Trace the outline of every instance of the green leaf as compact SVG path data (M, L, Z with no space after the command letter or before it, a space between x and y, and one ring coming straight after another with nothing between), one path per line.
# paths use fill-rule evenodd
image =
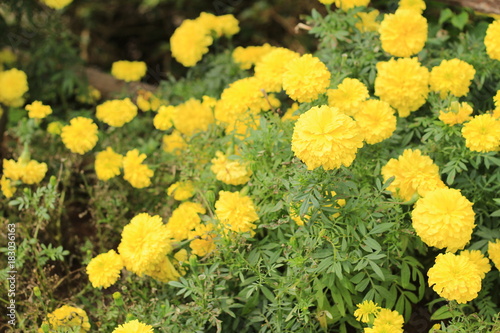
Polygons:
M369 233L370 234L379 234L391 229L393 227L394 223L390 222L385 222L387 223L381 223L376 225Z
M443 10L442 9L439 20L439 24L441 25L445 22L449 20L454 15L452 11L448 8L447 8Z
M275 302L275 297L273 293L266 287L264 286L260 286L260 289L266 298L271 302Z
M456 15L451 18L451 21L452 25L460 30L463 30L469 19L467 12L463 11L458 15Z
M433 313L431 316L431 320L442 320L450 318L460 313L457 311L450 311L450 309L448 305L444 305Z
M401 270L401 286L406 289L408 288L410 280L410 269L407 263L403 262Z
M383 281L385 281L385 277L381 269L375 262L371 261L369 261L369 263L371 267L377 276Z

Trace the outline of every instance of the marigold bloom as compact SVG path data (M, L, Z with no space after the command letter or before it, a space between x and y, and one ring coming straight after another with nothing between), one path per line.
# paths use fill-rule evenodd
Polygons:
M96 111L96 117L100 120L111 126L120 127L134 119L137 114L137 106L128 98L121 100L110 100L103 103L97 106Z
M261 83L261 88L268 92L280 92L283 87L283 75L286 70L286 65L293 60L297 59L301 56L297 52L284 48L279 47L273 49L261 58L262 59L255 64L255 77L258 78Z
M206 212L205 208L201 204L192 202L183 202L172 212L172 216L168 219L167 228L172 238L176 241L182 241L188 238L190 232L196 228L201 222L201 217L197 214L205 214Z
M442 188L429 192L422 198L418 200L412 213L412 220L413 226L418 236L429 246L433 246L442 249L446 247L447 251L454 252L465 247L466 244L470 241L474 225L475 214L472 208L472 203L461 194L459 190L447 188Z
M379 10L373 10L368 13L362 12L356 13L356 17L360 18L360 22L357 22L355 25L356 28L362 32L377 32L379 28L380 24L376 20L379 14Z
M64 305L59 308L55 310L47 315L47 319L43 321L43 324L47 324L49 326L50 332L57 332L66 331L82 333L88 332L91 328L87 314L84 310L73 306ZM40 328L38 331L39 333L44 331Z
M473 66L461 60L455 58L450 60L443 60L439 66L433 67L430 73L429 82L431 91L439 92L441 98L445 98L448 92L456 97L461 97L466 95L469 91L469 87L476 72Z
M357 308L354 313L355 319L364 323L369 323L381 309L381 307L376 303L370 300L366 300L361 303L357 304Z
M179 132L175 130L169 135L164 135L162 139L163 146L163 150L168 153L172 153L177 155L181 154L183 150L185 150L188 146L187 142L185 140L182 136L180 132Z
M338 109L326 106L320 107L314 107L300 116L295 125L292 140L292 150L298 158L302 160L307 166L308 170L312 170L321 166L326 170L330 170L338 168L342 165L349 167L356 157L357 150L363 146L363 138L355 121L348 116L338 111Z
M136 319L128 322L124 324L120 325L113 330L112 333L132 333L130 332L137 333L154 333L152 325L148 325L143 323Z
M330 79L331 75L327 68L318 58L313 56L310 54L306 54L298 58L293 60L285 66L285 71L283 74L283 88L289 97L298 102L310 102L318 98L319 94L325 93L330 83Z
M403 329L392 325L386 324L381 324L383 325L379 325L371 327L366 327L363 332L364 333L403 333Z
M417 12L421 15L426 8L426 5L424 0L400 0L399 3L398 9L404 9L413 10Z
M471 115L473 111L472 107L466 102L459 103L458 101L452 101L450 107L444 110L440 110L439 119L446 124L451 126L456 124L460 124L471 119L472 119Z
M487 54L491 59L500 60L500 20L496 20L490 23L486 31L484 42L486 49Z
M48 169L47 163L41 163L34 160L25 161L21 159L18 162L23 169L23 173L21 176L21 181L26 184L37 184L41 182L45 176Z
M328 101L329 106L338 108L339 110L347 115L352 116L357 112L362 102L368 99L369 95L367 87L360 81L356 79L349 78L345 78L338 86L336 89L330 89L327 91Z
M285 113L282 117L281 120L284 121L295 121L301 116L295 112L299 109L299 104L295 102L287 109Z
M491 260L500 271L500 239L496 239L493 241L488 242L488 255Z
M162 223L162 219L159 215L151 216L146 213L142 213L135 216L123 229L121 237L121 241L118 247L118 251L123 261L125 268L130 271L141 276L149 269L160 263L167 254L171 252L172 248L171 243L171 236L166 225Z
M241 233L246 232L251 232L252 234L256 226L253 222L255 222L259 219L253 202L251 198L245 195L241 195L240 192L219 191L219 198L215 204L215 214L222 226L226 229Z
M123 156L113 151L112 147L107 147L105 151L102 151L96 154L95 165L96 174L98 179L106 181L118 175L122 172L120 170L123 165Z
M146 63L141 61L128 61L123 60L117 61L112 63L111 74L116 78L128 82L134 81L138 81L146 74L147 68Z
M369 4L369 0L335 0L335 4L336 6L344 11L347 11L352 8L360 6L366 6ZM325 0L328 1L330 0Z
M428 28L427 19L413 10L399 9L393 14L385 14L379 28L380 38L383 50L394 56L401 57L409 57L421 51L423 48L427 39Z
M444 254L439 254L436 258L434 266L429 269L428 274L428 282L435 292L448 300L453 300L463 304L476 298L481 288L481 276L473 262L466 256L458 255L448 252Z
M402 328L404 323L404 319L403 316L396 311L393 311L389 309L382 308L376 315L375 319L373 323L374 327L377 327L385 325L389 325L398 328L402 333Z
M150 169L147 165L141 163L148 157L144 154L140 154L136 148L132 150L127 152L126 156L123 159L124 179L128 181L133 187L138 188L142 188L147 187L151 185L151 180L150 178L154 176L154 171Z
M259 46L240 47L235 48L232 54L232 57L235 63L237 63L241 69L249 69L257 63L266 55L270 52L276 48L267 43L263 44L265 45Z
M193 183L194 182L187 180L189 181L179 181L173 184L167 189L167 194L170 196L174 195L173 196L174 200L182 201L186 200L190 198L194 195L195 189Z
M462 129L462 135L465 139L466 147L473 151L480 152L488 152L500 150L500 120L489 114L482 114L476 116L471 120L465 123Z
M9 70L4 71L0 71L0 87L3 87L0 90L0 102L8 106L18 106L20 101L22 102L22 97L28 90L28 84L27 77L26 73L20 70L14 68Z
M239 32L239 22L234 16L230 14L218 16L205 12L201 12L199 17L195 19L195 22L199 24L204 30L208 32L213 31L217 37L225 36L229 37Z
M387 102L372 99L363 102L360 106L358 112L353 116L361 132L364 137L364 141L369 144L376 144L390 137L396 129L397 119L394 113L396 113Z
M114 251L116 250L111 250L106 253L100 254L92 259L86 267L86 271L89 276L89 280L94 288L107 288L114 284L119 279L120 273L124 265L121 256Z
M465 250L460 253L461 256L465 256L469 258L471 261L476 267L481 279L483 279L487 273L491 270L491 266L489 263L489 259L484 256L479 250Z
M166 101L162 100L161 100L150 91L149 91L141 89L137 91L137 94L136 103L139 109L144 112L153 111L158 111L158 110L162 105L166 103Z
M206 99L203 102L192 98L187 101L177 106L172 114L172 121L176 129L181 133L187 136L190 136L196 133L207 130L210 124L214 123L215 121L210 99Z
M55 9L61 9L65 7L70 4L73 0L42 0L42 2L46 4L49 7Z
M202 24L194 20L185 19L182 23L174 32L170 40L172 56L180 63L186 67L191 67L201 60L204 54L208 53L208 47L213 43L213 39L210 35L210 31L204 28Z
M429 79L429 73L428 69L422 66L416 58L402 58L397 60L393 59L386 62L379 62L377 65L378 74L375 80L375 94L388 103L398 111L400 117L407 117L411 112L416 110L422 106L426 101L429 91L428 81Z
M16 187L13 185L11 180L9 179L4 175L2 175L0 182L0 188L4 196L9 199L10 198L13 196L16 190Z
M215 173L216 179L230 185L241 185L247 183L250 179L251 174L252 176L252 171L248 168L247 163L241 163L237 160L231 160L226 157L224 153L217 151L216 153L216 157L211 160L212 165L210 170Z
M149 266L147 270L146 270L144 274L164 283L171 281L177 281L181 274L177 270L168 256L164 256L159 263L153 266Z
M202 257L215 250L216 246L214 240L216 236L214 232L214 226L211 224L198 224L194 230L189 233L188 237L193 240L190 243L191 253L196 255Z
M251 131L257 129L260 125L260 117L251 113L240 116L233 121L226 124L225 131L226 135L233 135L239 139L243 140L249 136Z
M48 105L44 105L42 102L38 101L34 101L33 103L25 106L25 108L28 112L28 117L31 118L42 119L46 117L48 115L52 113L52 108Z
M437 165L435 165L430 157L422 155L420 150L415 150L407 149L396 159L390 159L386 165L382 167L381 172L385 183L390 177L395 177L387 189L395 196L399 197L405 201L410 201L415 194L423 196L428 192L435 189L446 187L440 178L439 169Z
M74 153L82 154L82 155L94 148L98 140L98 128L96 124L91 119L83 117L77 117L70 120L70 124L63 127L61 131L61 138L64 144L68 149Z
M53 135L60 135L64 126L64 125L62 122L58 121L52 121L54 122L50 122L47 126L47 132Z
M156 129L165 131L166 130L170 129L173 125L172 119L175 112L176 112L176 108L173 106L160 106L157 113L154 118L153 120L153 124Z

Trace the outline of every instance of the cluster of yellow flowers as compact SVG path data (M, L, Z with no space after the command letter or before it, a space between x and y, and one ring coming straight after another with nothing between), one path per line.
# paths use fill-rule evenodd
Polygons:
M88 332L91 328L88 317L86 313L83 309L67 305L63 305L47 315L47 319L43 321L41 328L37 329L39 333L50 332L59 332L63 331L68 332L74 332L83 333ZM46 330L42 329L46 327Z
M25 184L39 184L45 176L48 169L47 163L41 163L35 160L31 160L28 156L30 154L24 153L17 161L10 159L3 159L3 174L0 183L0 187L3 193L6 198L11 198L14 194L16 190L16 186L19 181Z
M250 197L239 192L219 191L219 199L215 204L215 213L221 225L224 229L240 233L247 232L253 233L253 229L257 228L254 223L259 219L253 202Z
M201 13L199 17L193 20L184 20L171 37L170 41L172 56L183 65L187 67L193 66L202 59L203 55L208 52L208 48L213 42L214 37L218 38L224 35L229 37L239 32L239 23L233 15L226 15L218 16L208 13Z
M112 64L111 73L115 78L128 82L135 81L139 81L146 74L147 68L146 63L139 61L130 61L120 60L122 61L117 61Z
M98 141L98 128L92 119L84 117L77 117L70 120L70 124L63 127L60 135L63 143L71 152L80 154L82 155L94 148Z
M121 127L125 124L133 120L137 114L137 106L128 98L121 100L109 100L101 104L96 107L96 118L110 126L117 127Z
M188 180L189 181L180 181L173 184L167 189L167 193L169 196L173 196L174 199L179 201L183 201L188 199L192 197L193 196L195 192L195 188L193 182Z
M361 303L357 304L357 308L354 313L354 315L358 321L368 324L369 326L364 329L364 333L380 333L384 332L397 333L403 333L404 317L396 311L379 307L378 304L370 300L366 300Z
M112 250L94 257L89 263L86 270L90 281L95 288L107 288L116 283L120 276L120 273L123 268L140 276L146 275L163 282L177 280L184 272L180 266L180 262L187 260L187 252L183 250L178 251L172 258L168 258L172 251L172 246L173 238L170 231L162 221L161 216L151 216L146 213L142 213L135 216L123 229L121 242L118 246L118 253Z
M50 106L46 105L39 101L34 101L34 102L30 104L25 106L25 108L28 112L28 116L29 118L42 119L52 113L52 109Z
M465 303L476 298L481 288L481 282L485 275L490 269L489 260L482 255L480 251L476 250L472 251L463 251L459 254L454 254L450 252L439 254L436 258L434 266L429 269L428 274L428 283L440 296L450 300L454 300L460 303Z
M237 160L228 159L224 153L217 151L215 158L211 160L212 165L211 170L216 174L216 179L230 185L241 185L246 183L249 181L252 174L251 170L249 170L247 163L241 163Z

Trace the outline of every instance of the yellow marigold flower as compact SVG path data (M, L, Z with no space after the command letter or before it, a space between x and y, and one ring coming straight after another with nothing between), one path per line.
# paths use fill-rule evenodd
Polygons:
M97 143L98 139L98 128L96 124L91 119L83 117L77 117L70 120L70 125L64 126L61 130L61 138L64 144L68 149L74 153L83 154L93 149Z
M235 48L232 54L232 57L235 63L239 64L241 69L249 69L257 63L266 55L276 48L267 43L263 44L265 45L259 46L240 47Z
M428 192L436 189L446 187L440 178L439 169L437 165L435 165L430 157L422 155L420 150L415 150L407 149L396 159L390 159L386 165L382 167L381 172L385 183L390 177L395 177L387 189L395 196L399 197L405 201L409 201L416 194L423 196Z
M0 71L0 87L3 87L0 90L0 102L8 106L18 106L19 102L24 94L28 91L28 84L27 77L26 73L20 70L14 68L6 71Z
M362 12L356 13L356 17L360 18L360 22L357 22L355 25L356 28L362 32L377 32L379 28L380 25L376 20L379 14L379 10L373 10L368 13Z
M364 333L403 333L403 329L392 325L387 324L384 324L380 325L375 325L372 327L366 327L363 332Z
M485 277L486 273L487 273L491 270L491 266L489 263L489 259L484 256L479 250L465 250L460 253L461 256L465 256L469 258L471 261L476 267L482 279Z
M429 192L422 198L418 200L412 213L412 224L417 234L427 245L453 252L464 248L466 244L470 241L474 225L475 214L472 208L472 203L461 194L459 190L448 188L442 188Z
M113 151L112 147L107 147L105 151L102 151L96 154L95 165L96 174L99 179L105 181L117 176L121 173L120 169L122 168L123 164L123 156Z
M261 88L268 92L280 92L283 87L283 75L286 70L286 65L292 61L301 57L298 53L285 48L278 47L273 49L262 57L260 61L256 62L255 69L255 77L258 78L261 83Z
M327 91L328 101L329 106L338 108L339 110L347 115L351 116L355 115L359 108L362 102L369 98L368 88L360 81L356 79L349 78L345 78L338 86L336 89L330 89Z
M178 241L182 241L188 238L190 232L194 229L201 223L201 217L197 214L205 214L206 212L205 208L201 204L192 202L182 202L172 213L172 215L169 219L167 225L167 229L174 240Z
M208 53L208 47L213 43L213 39L210 35L210 32L205 29L200 23L194 20L187 20L189 19L183 21L181 25L176 29L171 37L170 41L172 56L180 63L186 67L191 67L201 60L204 54Z
M326 106L314 107L300 116L295 125L292 140L292 150L298 158L302 160L307 166L308 170L312 170L321 166L326 170L330 170L338 168L342 165L349 167L356 157L357 150L363 146L363 138L356 123L353 119L334 108Z
M471 119L472 119L471 115L473 111L472 107L466 102L460 103L456 101L452 101L450 107L444 110L440 110L439 119L446 124L451 126L456 124L460 124Z
M156 129L161 130L166 130L170 129L173 125L172 119L175 112L176 112L176 108L173 106L161 106L159 107L158 112L155 116L153 120L153 124Z
M170 196L174 195L173 196L175 200L182 201L186 200L190 198L194 195L195 189L193 183L194 182L187 180L189 181L179 181L173 184L167 189L167 194Z
M456 97L461 97L466 95L469 91L469 87L476 72L472 65L458 59L452 59L450 60L442 60L441 64L433 68L430 73L429 82L431 91L439 92L441 98L445 98L448 92Z
M148 325L143 323L136 319L128 322L124 324L120 325L113 330L112 333L132 333L130 332L137 333L154 333L152 325Z
M11 159L7 160L8 159L3 159L3 175L8 178L14 181L19 180L21 179L24 173L24 166L19 163L16 161Z
M42 322L49 326L49 332L73 332L84 333L89 331L91 327L89 321L87 314L84 310L73 306L63 305L63 306L55 310L47 315L47 319ZM38 331L39 333L43 333L41 327Z
M55 9L61 9L65 7L70 4L73 0L42 0L42 2L46 4L49 7Z
M281 120L284 121L295 121L301 116L294 111L297 111L299 108L299 104L295 102L295 103L292 104L290 108L287 109L285 113L282 117Z
M148 270L161 262L166 255L171 252L172 248L171 243L171 236L166 225L162 223L162 219L159 215L151 216L146 213L142 213L135 216L123 229L121 237L121 241L118 247L118 251L123 261L125 268L130 271L141 276Z
M417 12L421 15L426 8L426 5L424 0L400 0L399 3L398 9L404 9L413 10Z
M144 274L164 283L171 281L177 281L181 274L177 270L170 259L166 255L157 265L151 266L146 270Z
M23 169L23 173L21 176L21 181L26 184L37 184L41 182L45 175L48 169L47 164L42 162L42 163L38 162L34 160L24 161L21 158L18 162Z
M398 328L400 331L402 333L402 328L404 323L404 319L403 316L396 311L393 311L389 309L382 308L376 315L375 319L373 323L374 327L386 325L389 325Z
M158 110L162 105L166 103L166 101L162 100L161 100L150 91L149 91L141 89L137 92L137 96L136 103L139 109L144 112L153 111L158 111Z
M222 92L220 100L217 103L215 107L215 118L217 122L221 123L225 126L235 121L243 115L248 116L256 114L263 110L269 110L270 106L261 88L260 80L255 77L248 77L236 81L232 83Z
M147 69L146 63L141 61L128 61L123 60L119 61L113 62L111 70L111 74L116 78L127 82L138 81L145 76Z
M428 69L422 66L416 58L402 58L397 60L393 59L386 62L379 62L377 65L378 74L375 80L375 94L388 103L398 111L400 117L407 117L411 112L420 108L426 101L429 91L428 80L429 82L429 73Z
M352 8L360 6L366 6L368 5L370 1L368 0L335 0L335 4L336 6L344 11L347 11ZM328 1L330 0L325 0Z
M42 102L38 101L34 101L33 103L25 106L25 108L28 112L29 119L30 118L42 119L44 118L48 115L52 113L52 108L48 105L44 105Z
M313 56L310 54L306 54L298 58L293 60L285 66L285 71L283 74L283 88L289 97L298 102L310 102L318 98L319 94L325 93L330 83L330 79L331 75L327 68L318 58Z
M181 154L183 150L185 150L188 146L187 142L185 141L180 132L179 132L175 130L169 135L164 135L162 140L163 144L163 150L168 153L172 153L177 155Z
M325 5L329 5L333 3L335 0L318 0L319 2L325 4Z
M368 323L372 321L375 316L381 309L381 307L376 303L370 300L366 300L356 305L357 308L354 313L355 319L364 323Z
M0 187L2 192L6 198L11 198L14 194L16 190L16 187L13 185L11 180L9 179L4 175L2 175L0 182Z
M52 121L54 122L50 122L47 126L47 132L53 135L60 135L64 126L64 124L59 121Z
M121 100L110 100L103 103L97 106L96 111L96 117L100 120L111 126L116 127L120 127L134 119L137 114L137 106L128 98Z
M253 202L251 198L238 192L219 191L219 198L215 204L215 214L222 226L226 229L241 233L246 232L251 232L252 234L256 226L253 222L255 222L259 219Z
M465 139L466 147L473 151L482 152L500 151L500 120L489 114L476 115L472 120L465 123L462 129L462 135Z
M106 253L102 253L92 259L86 267L86 271L89 276L89 280L94 288L107 288L116 283L119 278L121 270L124 266L123 261L120 255L115 252L115 250L111 250Z
M491 260L492 260L496 267L500 270L500 240L498 239L493 240L495 241L490 241L488 244L488 255Z
M241 185L247 183L250 179L252 172L248 167L247 163L241 163L237 160L231 160L226 157L224 153L217 151L216 153L216 157L211 160L212 165L210 170L215 173L216 179L230 185Z
M466 256L458 255L448 252L444 254L439 254L436 258L434 266L429 269L428 274L428 283L434 290L438 294L448 300L453 300L463 304L476 298L481 288L481 276L473 262Z
M187 136L190 136L199 132L206 131L209 125L215 122L213 111L213 108L209 105L193 98L177 106L172 116L172 120L175 127L179 132Z
M147 165L141 163L147 158L146 154L140 154L136 148L132 150L127 152L126 156L123 159L124 179L128 181L133 187L138 188L142 188L147 187L151 185L151 180L150 178L154 176L154 171L150 169Z
M484 43L486 47L486 51L488 55L491 59L500 60L500 21L498 19L490 23L486 31L485 40L484 38Z
M361 132L364 137L364 141L369 144L376 144L390 137L396 129L397 119L394 113L396 113L387 102L372 99L363 102L360 106L359 111L353 116Z
M190 232L188 238L193 239L190 243L191 253L196 255L202 257L206 255L215 250L216 246L214 240L216 236L214 232L214 226L211 224L198 224L194 230Z
M427 39L428 28L427 19L413 10L400 9L393 14L385 14L384 18L381 23L379 29L381 43L383 50L394 56L401 57L409 57L421 51L423 48Z
M199 17L194 20L201 25L206 31L211 31L215 32L216 36L220 37L224 35L227 37L233 36L234 34L238 33L240 29L238 20L231 14L216 16L210 13L202 12Z

